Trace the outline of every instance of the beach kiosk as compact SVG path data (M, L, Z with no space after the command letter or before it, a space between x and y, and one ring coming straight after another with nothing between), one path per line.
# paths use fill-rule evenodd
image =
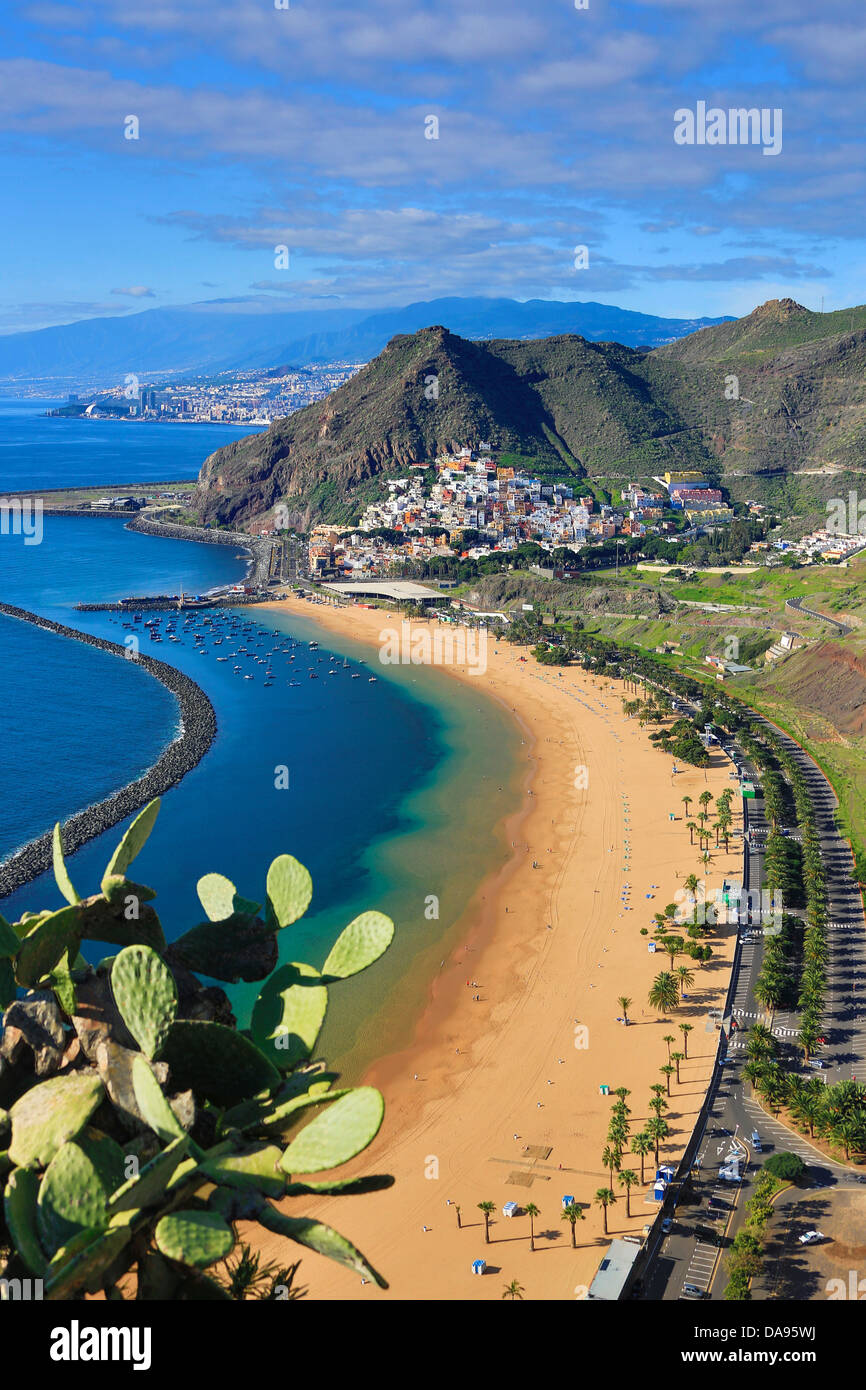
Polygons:
M564 1210L575 1203L575 1199L573 1195L563 1195L561 1199L561 1205Z
M662 1165L657 1169L656 1178L657 1181L662 1180L668 1183L674 1180L675 1172L673 1167L669 1165Z
M517 1215L519 1210L518 1205L514 1200L508 1202L503 1206L502 1211L503 1216L506 1217L511 1218Z
M485 1260L481 1259L477 1259L472 1262L472 1273L475 1275L483 1275L486 1271L487 1266Z

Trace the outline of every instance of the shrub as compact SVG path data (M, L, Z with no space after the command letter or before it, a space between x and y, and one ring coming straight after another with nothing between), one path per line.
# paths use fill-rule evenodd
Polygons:
M765 1171L784 1181L795 1181L801 1177L806 1170L806 1165L803 1159L795 1153L787 1152L772 1154L763 1165Z

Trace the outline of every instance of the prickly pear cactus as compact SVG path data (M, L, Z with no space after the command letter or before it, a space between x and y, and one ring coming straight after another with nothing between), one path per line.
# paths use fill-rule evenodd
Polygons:
M269 868L264 891L265 911L220 874L205 875L197 887L208 919L167 947L150 891L126 877L156 820L156 801L132 821L105 871L100 893L82 898L72 884L58 827L54 837L54 874L67 906L55 912L26 913L12 925L0 917L0 1008L33 1006L51 1044L27 1043L0 1075L13 1103L0 1113L0 1185L3 1195L0 1247L11 1251L0 1277L42 1277L46 1299L63 1300L101 1291L111 1298L123 1298L117 1283L135 1280L138 1298L228 1298L216 1269L235 1246L237 1221L254 1221L294 1245L316 1250L362 1278L385 1282L348 1240L321 1223L270 1204L325 1193L352 1196L388 1187L394 1179L374 1174L310 1183L303 1176L339 1167L363 1151L379 1131L384 1111L383 1097L373 1088L334 1087L337 1074L310 1060L328 1008L329 988L377 961L393 937L393 924L379 912L363 913L346 927L320 968L300 962L278 965L277 934L303 916L313 896L310 874L295 858L282 854ZM227 981L264 979L247 1032L237 1031L227 996L195 979L195 971ZM120 949L93 968L78 948L86 941L109 942ZM128 921L124 907L132 895L139 913Z

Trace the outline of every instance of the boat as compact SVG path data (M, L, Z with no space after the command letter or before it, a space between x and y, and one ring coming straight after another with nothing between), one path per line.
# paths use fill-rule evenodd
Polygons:
M245 680L253 680L254 678L253 674L246 674L244 677Z
M368 679L369 684L370 683L375 683L378 679L374 676L370 676Z

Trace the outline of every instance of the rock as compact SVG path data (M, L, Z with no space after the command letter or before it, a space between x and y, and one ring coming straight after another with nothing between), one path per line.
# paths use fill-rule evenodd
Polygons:
M32 1053L34 1074L38 1077L49 1076L58 1071L62 1062L66 1039L60 1008L52 994L39 993L12 1003L4 1015L4 1030L0 1048L0 1056L12 1065L20 1065L27 1051Z

